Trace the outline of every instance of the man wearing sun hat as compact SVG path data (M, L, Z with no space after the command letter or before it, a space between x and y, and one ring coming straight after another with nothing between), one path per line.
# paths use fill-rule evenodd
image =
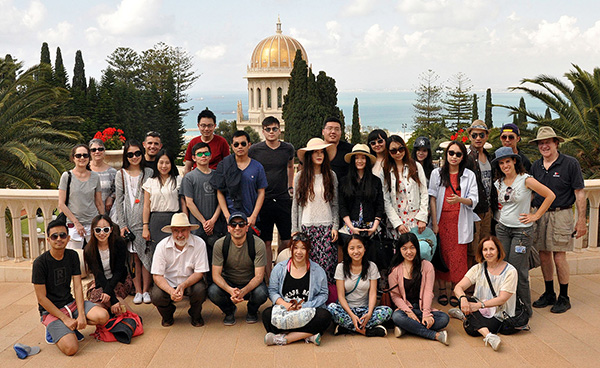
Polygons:
M161 326L168 327L174 323L174 314L176 307L174 303L182 300L184 296L188 296L190 300L190 306L188 313L191 318L191 324L196 327L203 326L204 322L201 315L202 305L206 298L206 283L204 279L204 273L209 272L209 266L205 242L198 236L191 234L191 230L197 230L200 225L190 224L186 213L177 213L172 216L170 225L164 226L161 231L173 234L165 238L157 244L152 263L151 271L154 280L154 284L151 294L152 303L156 306L162 318Z
M545 291L538 300L533 303L533 307L540 308L552 305L551 312L556 313L562 313L571 308L570 301L568 296L569 268L566 258L566 251L573 251L573 237L580 238L586 234L586 201L584 191L584 182L579 162L573 157L558 152L559 143L564 142L563 138L557 135L551 127L544 126L539 128L536 138L529 142L537 145L542 157L533 163L531 173L534 178L554 192L556 198L546 213L536 222L533 238L533 243L539 251L542 271L545 284ZM553 263L555 267L560 287L558 299L553 289ZM536 193L532 202L532 211L536 210L545 199ZM578 217L574 227L572 208L575 203Z

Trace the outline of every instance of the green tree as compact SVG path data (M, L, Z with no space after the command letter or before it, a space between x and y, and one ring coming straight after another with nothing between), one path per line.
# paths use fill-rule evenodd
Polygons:
M468 127L471 119L472 109L471 97L470 92L472 88L471 80L463 73L459 72L450 79L446 88L446 98L442 101L445 107L446 112L445 119L449 124L449 129L456 131Z
M126 84L132 84L138 87L141 83L141 76L142 72L141 67L141 58L135 50L125 47L119 47L106 59L109 66L114 72L116 80L122 81Z
M452 133L446 126L443 121L439 123L432 123L427 126L416 129L413 133L411 137L407 142L407 146L412 148L413 145L416 138L420 136L425 136L430 140L432 152L434 159L439 159L440 155L436 152L442 142L450 140L450 137Z
M471 120L473 121L479 119L478 102L478 98L477 94L473 94L472 109Z
M159 107L159 112L161 119L160 129L161 133L161 140L164 147L177 157L180 152L184 142L183 136L185 132L183 125L183 121L180 114L179 104L176 98L176 87L174 78L172 73L168 73L164 88L163 94L161 97L161 103Z
M485 116L485 120L484 120L487 126L487 127L491 129L493 127L492 108L493 107L491 89L488 88L486 91L486 95Z
M413 118L416 128L426 127L428 125L432 123L438 123L442 121L442 117L441 113L443 108L440 102L441 100L443 90L443 86L437 83L439 77L433 70L429 69L427 71L423 72L419 75L420 83L418 87L415 91L417 97L416 101L413 105L415 115Z
M353 108L352 129L351 143L356 144L361 143L361 134L360 123L359 110L358 99L355 97Z
M41 49L40 62L40 66L45 65L51 65L51 60L50 56L49 47L45 41L42 45ZM50 82L52 78L52 69L44 68L42 67L39 69L38 80L46 82Z
M257 143L261 141L261 138L258 132L249 126L246 126L243 130L250 135L250 143L253 144Z
M63 88L68 88L68 76L66 70L64 66L62 55L60 47L57 47L56 54L54 70L53 76L52 80L53 80L55 86Z
M81 50L77 50L75 58L74 73L72 83L72 91L76 91L85 94L87 87L85 72L85 67L83 59Z
M230 121L224 120L223 120L218 123L217 129L216 127L215 131L215 135L216 134L221 136L227 140L227 142L232 142L233 136L233 135L237 129L237 125L235 120Z
M550 109L547 107L545 111L545 121L551 121L552 119L552 115Z

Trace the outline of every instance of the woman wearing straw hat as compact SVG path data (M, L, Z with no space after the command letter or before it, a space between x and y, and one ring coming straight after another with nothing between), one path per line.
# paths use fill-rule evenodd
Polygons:
M312 244L310 259L320 265L326 272L329 284L334 285L334 274L338 256L337 248L332 242L336 241L338 237L339 218L338 211L338 181L336 175L330 168L330 160L335 156L335 148L332 144L328 144L319 138L313 138L308 141L307 146L298 150L297 154L299 159L303 163L302 170L294 177L294 184L295 192L292 205L292 233L303 232L310 236Z

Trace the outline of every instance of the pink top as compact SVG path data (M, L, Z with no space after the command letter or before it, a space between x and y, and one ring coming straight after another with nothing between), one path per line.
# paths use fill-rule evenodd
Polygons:
M420 289L420 304L419 308L423 314L423 318L429 317L434 309L431 308L434 295L433 290L434 287L435 273L432 263L426 260L422 260L421 267L421 276L422 274ZM406 313L410 312L413 308L406 298L406 292L404 288L404 262L394 268L389 275L388 281L390 286L395 288L390 293L393 301L398 308Z

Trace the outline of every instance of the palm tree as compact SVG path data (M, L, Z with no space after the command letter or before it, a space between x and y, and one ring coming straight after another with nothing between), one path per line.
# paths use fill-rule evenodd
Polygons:
M76 123L81 120L76 117L53 116L55 109L69 99L69 92L63 88L53 87L42 81L36 81L35 75L45 68L51 68L47 65L36 65L25 71L21 71L22 63L13 61L9 55L4 59L0 58L0 188L56 188L60 175L68 164L69 148L82 137L79 133L71 131L60 131L52 127L53 122L60 121Z
M530 123L552 127L558 135L564 137L566 141L561 147L561 151L570 153L579 159L585 178L600 178L600 68L595 67L592 74L583 70L578 66L573 64L574 69L565 74L569 82L547 75L541 75L531 79L523 79L520 86L511 89L525 92L530 96L544 102L557 118L548 117L548 114L542 115L519 107L509 106L501 106L511 110L516 114L521 113L532 119ZM529 83L533 86L523 86Z

